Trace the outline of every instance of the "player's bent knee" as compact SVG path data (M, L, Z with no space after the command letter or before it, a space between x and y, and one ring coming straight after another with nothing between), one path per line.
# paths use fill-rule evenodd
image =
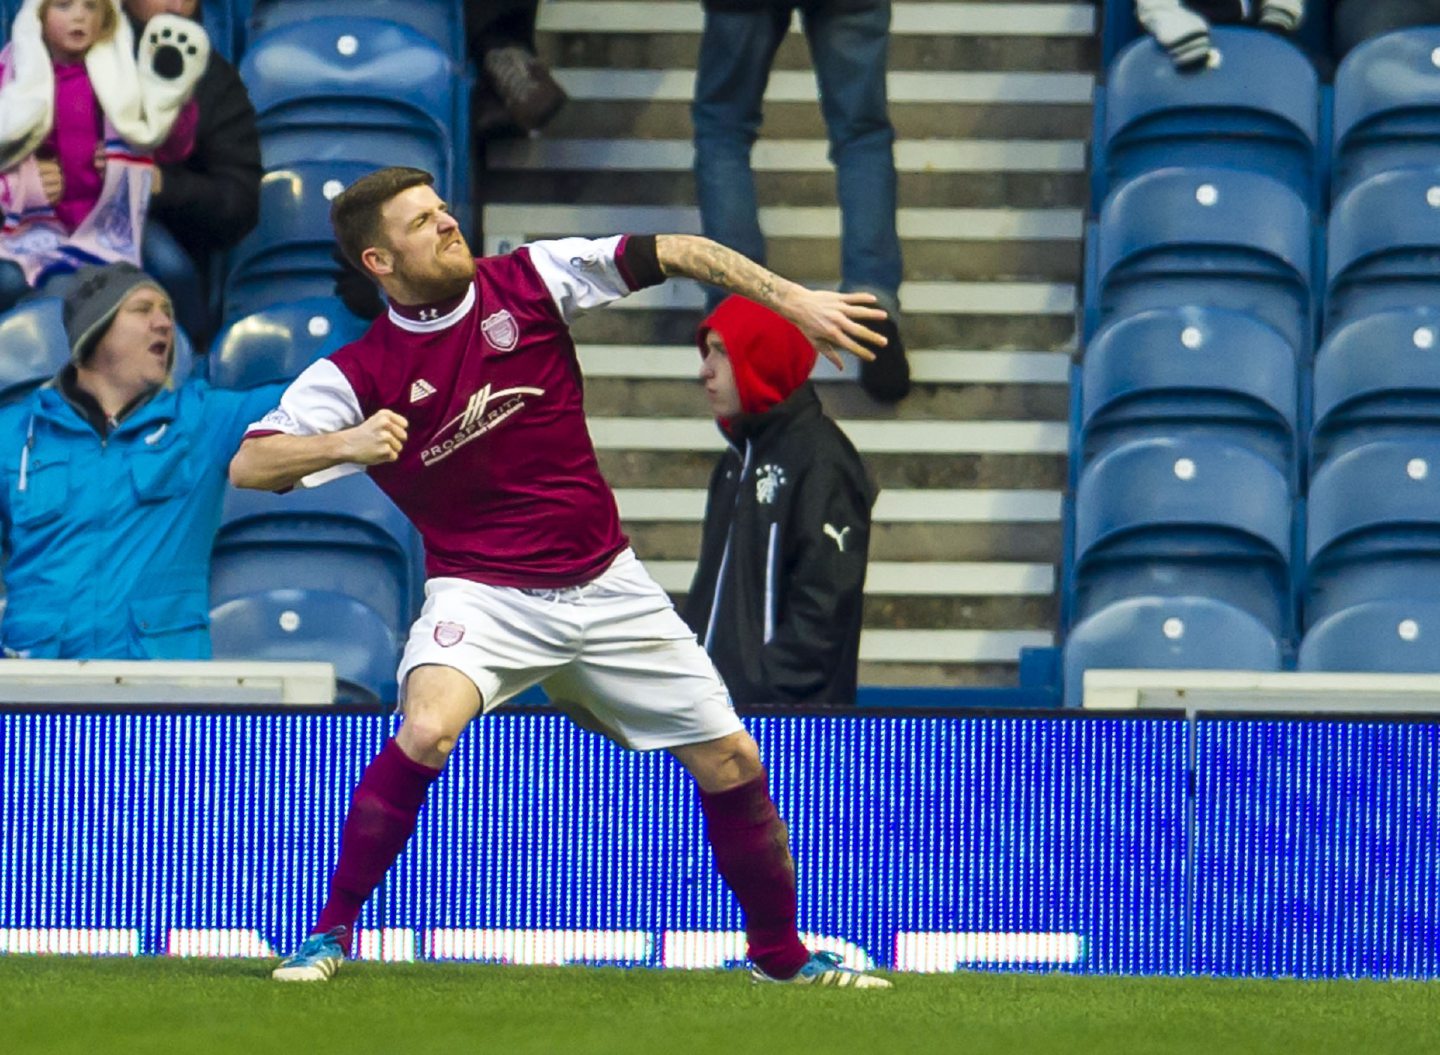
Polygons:
M705 791L715 793L733 788L759 777L763 771L758 745L749 733L742 731L715 740L676 749L672 751Z
M480 710L481 700L477 689L467 677L452 669L425 665L412 671L406 681L405 718L397 737L400 746L411 757L427 765L441 767L449 757L466 725Z

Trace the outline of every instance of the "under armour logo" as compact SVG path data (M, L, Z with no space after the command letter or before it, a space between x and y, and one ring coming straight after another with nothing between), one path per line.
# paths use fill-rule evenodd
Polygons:
M421 321L432 321L439 317L439 309L435 308L429 309L420 309L418 314Z
M845 537L851 529L849 526L837 530L834 526L826 522L823 526L823 530L826 535L834 540L837 546L837 550L841 552L845 552Z

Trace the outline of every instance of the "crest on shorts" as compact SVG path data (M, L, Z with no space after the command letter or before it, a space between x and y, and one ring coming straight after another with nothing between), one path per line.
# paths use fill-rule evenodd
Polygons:
M502 309L482 320L481 329L486 341L493 347L502 352L514 351L519 339L519 326L508 310Z
M464 625L448 621L440 621L435 626L433 633L434 640L442 647L451 647L461 642L465 633Z

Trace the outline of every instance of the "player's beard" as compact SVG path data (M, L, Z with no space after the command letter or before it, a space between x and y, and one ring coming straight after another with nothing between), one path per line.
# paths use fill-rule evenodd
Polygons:
M462 238L458 238L461 248L459 252L449 249L450 243L430 260L423 273L405 276L419 303L433 303L462 295L475 278L475 260Z

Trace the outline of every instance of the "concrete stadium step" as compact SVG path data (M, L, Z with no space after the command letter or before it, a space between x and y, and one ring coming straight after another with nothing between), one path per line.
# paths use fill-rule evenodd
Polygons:
M1094 10L1089 4L971 3L923 2L893 4L889 61L891 70L918 69L1088 71L1095 67ZM555 65L575 67L667 69L693 67L702 15L699 5L678 0L644 0L635 4L601 0L552 1L541 8L540 26L546 33L544 56ZM801 70L811 66L798 19L793 19L789 36L776 54L776 70Z
M1078 279L1079 250L1084 215L1077 209L959 209L901 208L896 216L899 233L906 246L905 277L912 281L1015 279L1049 279L1071 284ZM541 238L575 235L600 236L623 231L681 233L701 233L699 210L688 206L494 204L486 212L487 252ZM831 207L771 206L762 208L759 221L767 239L768 265L784 274L803 275L814 281L836 283L840 276L840 215ZM956 243L964 243L964 252L956 252Z
M975 313L935 314L912 311L906 306L901 319L907 348L919 350L940 347L1065 350L1074 343L1074 321L1069 311L1042 314L1019 309L1006 315L984 310ZM659 309L603 310L578 319L573 328L577 340L602 344L676 344L690 342L702 316L698 296L691 301L686 311Z
M484 174L486 196L493 205L519 203L590 205L694 205L695 189L689 172L630 170L492 170ZM898 172L898 198L901 208L1083 208L1089 196L1084 172L914 172ZM759 206L835 207L836 186L833 172L761 172L756 173L756 189Z
M894 407L878 405L827 363L816 369L822 401L862 451L881 492L875 508L860 675L867 684L995 684L1013 680L1020 647L1052 644L1066 450L1068 354L1072 346L1094 57L1094 10L1089 4L900 0L893 5L889 81L906 266L902 323L916 385L909 399ZM572 100L543 136L488 144L484 233L488 252L541 237L645 231L698 232L689 112L702 16L694 0L550 0L541 7L539 47ZM576 322L593 438L634 546L667 589L683 600L697 556L706 485L722 442L698 390L694 329L703 312L703 289L678 280ZM839 280L839 215L812 65L796 18L768 82L764 132L752 155L770 265L810 284L833 286Z

